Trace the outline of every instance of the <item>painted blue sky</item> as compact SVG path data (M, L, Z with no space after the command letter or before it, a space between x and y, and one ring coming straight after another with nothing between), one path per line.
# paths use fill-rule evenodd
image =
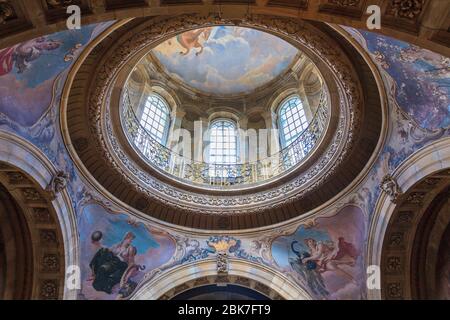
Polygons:
M390 75L396 84L395 97L399 106L414 118L421 127L429 129L446 128L450 127L450 58L438 54L405 42L371 32L345 27L348 32L367 49L376 63Z
M121 242L124 236L128 232L133 232L136 237L133 241L133 245L137 248L137 254L145 254L149 249L159 247L159 245L153 238L151 234L141 222L135 225L129 223L129 217L124 214L110 214L102 207L98 205L92 205L85 208L80 222L79 223L84 238L80 239L89 243L91 235L94 231L101 231L103 235L102 243L108 248Z
M308 238L312 238L318 241L326 242L331 240L329 236L325 231L312 228L306 228L302 224L293 235L279 238L273 242L272 247L272 255L274 259L279 266L284 268L289 267L289 257L295 258L296 256L291 249L291 244L294 240L299 242L295 244L295 249L301 252L309 252L310 250L303 241Z
M168 73L194 88L207 93L218 94L236 94L249 92L269 82L284 72L293 62L298 52L296 48L279 38L270 34L252 29L239 27L221 26L190 31L168 40L151 51L157 57ZM198 39L198 45L194 44Z
M80 30L70 30L57 33L44 37L48 40L58 41L61 45L56 50L44 51L40 57L35 61L33 61L23 73L18 73L16 67L12 71L16 78L18 80L26 83L28 87L34 88L43 82L52 78L56 75L65 70L72 62L72 60L68 61L64 60L65 55L69 54L71 50L75 50L77 45L85 45L90 40L92 32L96 25L92 24L84 27Z
M23 126L32 126L43 114L49 107L53 97L54 83L57 76L64 74L78 57L87 44L99 34L114 23L114 21L83 26L81 30L67 30L31 40L8 49L9 55L3 50L3 59L8 60L13 57L12 68L5 68L0 76L0 113L4 113L9 119ZM58 43L59 46L50 50L40 50L35 45L44 42ZM2 53L0 49L0 60L2 60Z

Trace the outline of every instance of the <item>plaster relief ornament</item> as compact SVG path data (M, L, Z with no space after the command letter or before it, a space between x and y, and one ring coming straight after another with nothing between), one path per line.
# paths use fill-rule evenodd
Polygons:
M217 273L220 274L228 274L228 257L226 252L218 252L217 255Z
M219 237L212 237L207 241L207 245L215 249L217 262L217 273L220 275L224 275L228 274L228 252L232 252L239 247L240 241L228 236L223 236Z
M380 184L380 188L385 192L387 193L393 203L396 203L399 197L403 194L396 180L389 174L387 174L382 180Z
M394 15L395 17L399 17L409 19L414 19L423 11L424 0L391 0L390 6L387 11L390 14Z
M67 174L62 171L60 171L56 173L56 174L52 179L50 183L47 188L47 192L48 192L52 200L56 199L56 196L60 193L66 188L68 181L69 177L68 174Z

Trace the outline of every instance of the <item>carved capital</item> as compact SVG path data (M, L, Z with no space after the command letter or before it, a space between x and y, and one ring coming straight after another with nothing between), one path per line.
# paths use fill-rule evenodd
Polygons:
M69 178L68 174L67 174L62 171L58 171L52 179L46 190L50 196L52 200L56 199L56 196L66 188Z
M396 203L399 197L403 194L395 178L393 177L389 174L385 175L380 184L380 188L388 195L393 203Z

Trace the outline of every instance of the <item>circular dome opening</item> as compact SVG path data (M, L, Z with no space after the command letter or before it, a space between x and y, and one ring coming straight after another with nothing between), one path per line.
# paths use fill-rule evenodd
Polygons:
M327 130L330 110L328 89L319 70L305 54L281 38L255 29L232 26L216 26L187 31L165 41L154 48L139 61L125 83L121 103L121 123L128 141L133 148L153 169L182 183L213 189L237 189L260 185L280 178L299 168L319 145Z

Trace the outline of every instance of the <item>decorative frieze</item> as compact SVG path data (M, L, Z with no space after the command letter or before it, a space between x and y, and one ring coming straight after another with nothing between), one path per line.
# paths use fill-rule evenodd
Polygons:
M411 211L400 211L397 218L397 222L401 224L408 224L412 222L413 218L413 212Z
M402 269L401 258L397 256L391 256L390 258L389 256L386 262L386 271L392 273L398 273L402 271Z
M43 280L41 284L40 295L41 299L48 300L53 300L58 299L58 282L59 281L51 279L53 280Z
M42 258L41 265L42 271L45 272L53 272L51 273L58 272L60 269L59 256L56 254L44 254Z
M41 201L44 199L42 199L40 194L36 189L32 188L26 188L21 190L24 197L27 201Z
M389 246L395 246L397 247L403 245L404 239L404 233L400 232L393 232L389 237L388 242Z
M413 299L416 293L412 290L411 283L417 280L416 277L411 278L411 273L405 273L407 269L411 269L415 262L410 259L415 255L415 243L418 237L416 228L419 221L423 221L428 210L422 210L425 208L433 208L433 198L442 191L442 187L448 184L449 180L443 175L444 171L441 171L429 176L417 183L402 196L402 203L395 209L389 223L383 243L382 255L381 259L382 263L382 295L388 299Z
M35 222L35 223L42 224L46 224L53 223L53 219L48 209L47 208L43 208L39 207L37 208L33 208L33 218Z
M8 172L7 174L9 179L9 183L12 184L18 185L19 184L25 184L30 182L28 180L22 173L18 172Z
M232 282L229 276L225 274L219 274L215 279L215 283L218 284L225 284L232 283Z
M307 9L308 7L308 0L295 0L297 1L289 0L269 0L267 3L268 6L275 6L286 7L290 7L298 9Z
M344 7L356 7L360 4L361 0L328 0L328 3L335 5L336 5Z
M209 277L203 277L196 279L194 283L194 287L199 286L207 285L211 283L210 282L208 278Z
M81 1L77 0L46 0L46 5L47 3L48 8L54 9L58 9L65 8L70 5L80 5Z
M271 289L269 287L258 282L255 285L255 290L256 290L262 293L267 296L269 296L271 291Z
M10 2L6 0L0 0L0 24L5 24L7 21L16 17L16 14L14 8Z
M403 297L403 292L402 285L400 282L396 282L394 283L388 283L387 288L387 297L397 299Z
M363 7L364 3L363 0L327 0L326 2L319 5L319 12L326 12L327 14L340 15L358 18L362 16L363 12Z
M178 286L174 289L173 294L174 295L176 295L180 293L189 289L191 288L185 284L182 284Z
M58 243L57 235L55 231L56 230L48 229L43 229L39 230L40 241L45 245L57 245Z
M246 287L250 287L250 280L247 278L242 277L238 277L235 279L235 283Z
M395 17L405 18L410 20L414 20L420 15L422 11L424 6L425 0L390 0L389 4L387 8L386 13Z
M411 204L420 205L422 204L426 194L425 192L411 192L406 199L406 202Z

